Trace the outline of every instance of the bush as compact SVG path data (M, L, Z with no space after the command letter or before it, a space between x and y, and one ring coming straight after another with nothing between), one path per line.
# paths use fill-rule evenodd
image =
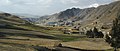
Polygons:
M87 31L86 36L89 38L103 38L104 36L104 34L103 33L98 31L97 28L94 27L93 31L91 30Z

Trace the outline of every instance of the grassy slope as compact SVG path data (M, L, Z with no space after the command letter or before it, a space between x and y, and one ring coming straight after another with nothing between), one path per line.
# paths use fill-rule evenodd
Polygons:
M0 50L4 51L2 50L6 49L4 50L12 50L13 51L15 49L18 51L28 51L27 47L28 49L28 47L31 48L29 47L34 48L31 46L53 46L57 43L55 42L60 42L57 40L51 40L56 38L52 37L54 36L44 34L40 32L32 31L30 30L32 29L26 29L18 27L13 26L13 27L8 28L4 27L0 28L0 34L2 34L6 36L4 37L0 37L0 45L1 49ZM8 47L12 45L9 44L15 45L11 47ZM19 47L19 45L22 46L24 47ZM7 46L3 46L3 45L7 45ZM25 48L24 46L25 44ZM32 51L32 49L30 50ZM15 47L17 48L14 48Z
M73 41L79 39L80 37L84 37L86 36L82 36L78 34L74 35L76 34L73 35L63 34L63 32L59 30L56 28L57 29L53 28L49 27L50 28L46 27L48 28L44 27L35 26L31 25L27 26L26 25L20 26L16 25L18 26L14 25L17 27L19 27L31 30L44 33L48 35L52 35L57 38L54 39L65 41Z
M41 27L38 27L31 24L21 19L16 16L10 15L9 14L7 15L4 13L1 14L0 12L0 51L29 51L29 49L32 51L37 50L33 48L36 46L53 46L57 43L55 42L60 42L57 40L51 40L56 38L55 37L51 35L45 34L38 31L39 30L45 30ZM20 26L22 27L17 27ZM24 28L27 27L29 28ZM1 25L2 24L4 25Z

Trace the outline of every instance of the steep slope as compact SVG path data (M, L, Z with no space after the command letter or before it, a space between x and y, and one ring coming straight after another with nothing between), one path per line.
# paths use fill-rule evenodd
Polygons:
M60 16L59 14L58 19L70 19L72 17L78 17L78 13L80 13L81 9L77 8L71 8L73 9L68 9L64 11L60 12Z
M72 9L68 9L59 13L54 14L52 15L46 16L41 17L38 21L35 21L41 23L39 24L44 24L44 25L49 22L55 22L64 21L62 22L71 21L75 21L82 20L86 14L90 13L93 9L96 9L94 8L88 8L84 9L74 8L70 8ZM44 19L42 18L44 17Z
M57 22L62 21L63 22L72 21L76 21L74 22L78 24L79 22L83 28L84 27L88 26L89 28L89 24L92 28L93 27L95 26L100 27L104 25L111 25L113 20L116 18L118 12L120 12L120 6L119 8L120 2L120 1L115 1L117 2L109 3L111 4L102 5L96 8L92 7L94 8L88 8L82 9L76 8L68 9L59 13L58 13L51 15L47 16L47 18L45 18L41 20L41 19L36 22L38 22L45 25L46 23L51 22Z
M106 5L102 5L95 9L91 12L85 16L83 23L84 26L86 24L87 25L100 27L104 25L112 25L112 21L117 17L117 15L120 11L120 6L119 8L120 2L120 1L116 1L118 2L114 2L110 4Z
M75 8L71 8L73 9L68 9L62 12L60 12L60 16L59 14L58 19L74 19L78 20L79 17L79 20L83 19L85 15L89 13L94 9L96 8L89 8L83 9Z

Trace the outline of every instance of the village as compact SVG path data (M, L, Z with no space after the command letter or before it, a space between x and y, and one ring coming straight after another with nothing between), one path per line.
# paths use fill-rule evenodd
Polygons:
M97 25L97 22L95 22L88 25L82 26L82 24L81 23L75 23L75 21L66 21L67 22L59 21L59 22L48 22L46 25L46 26L43 27L51 27L51 28L56 28L57 29L58 28L60 31L62 31L64 34L72 35L72 34L87 35L87 36L92 36L92 35L87 35L87 34L90 34L91 33L91 34L94 34L95 33L94 31L96 31L96 35L98 33L99 35L98 36L101 36L99 38L105 38L106 34L108 34L109 36L110 26L109 25L112 23L110 23L106 25ZM89 37L89 38L93 38L93 37ZM92 25L92 26L91 26ZM94 35L93 35L94 36ZM101 37L102 36L102 37Z

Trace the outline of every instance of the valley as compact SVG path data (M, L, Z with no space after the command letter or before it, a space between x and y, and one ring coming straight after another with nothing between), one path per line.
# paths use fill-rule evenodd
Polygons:
M120 6L119 8L120 2L120 1L115 1L117 2L109 3L111 4L102 5L96 8L92 7L91 8L87 8L83 9L77 8L66 9L65 11L62 11L58 13L56 13L52 15L40 16L42 17L36 16L40 18L28 18L29 16L28 15L24 15L24 16L18 14L4 13L0 13L0 51L112 51L116 50L113 48L118 48L119 51L119 46L112 47L111 44L112 44L110 40L111 45L107 42L107 38L111 40L113 39L111 38L115 38L116 35L112 34L111 36L111 33L116 33L114 31L116 27L113 27L118 25L118 28L119 28ZM119 41L116 40L118 44L119 44ZM23 17L28 16L27 18L25 18ZM31 15L30 15L30 16L35 17ZM120 29L118 29L117 30L120 30ZM117 34L119 34L118 32ZM115 20L117 21L114 21ZM119 37L118 38L119 40Z

